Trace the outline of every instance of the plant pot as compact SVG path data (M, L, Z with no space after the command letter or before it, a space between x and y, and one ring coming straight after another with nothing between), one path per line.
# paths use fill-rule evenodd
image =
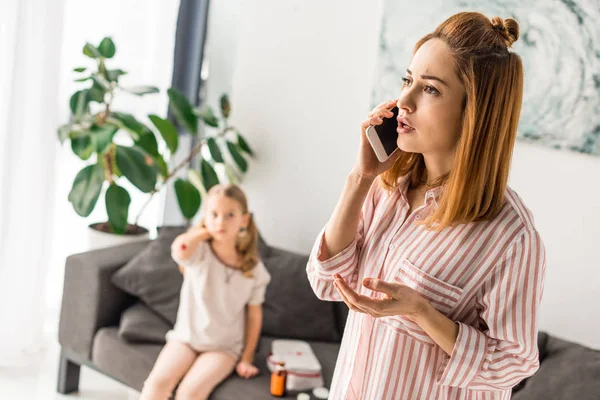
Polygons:
M88 225L88 250L110 247L124 244L134 242L146 240L150 237L148 229L135 225L128 224L125 234L117 234L109 232L108 224L106 221L101 223L96 223Z

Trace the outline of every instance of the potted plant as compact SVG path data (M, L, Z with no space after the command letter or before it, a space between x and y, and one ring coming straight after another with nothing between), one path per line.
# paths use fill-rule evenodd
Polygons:
M83 76L75 80L86 84L84 88L75 92L70 98L71 117L69 122L58 128L58 136L61 143L69 142L73 153L87 163L76 175L68 198L77 214L83 217L89 216L100 200L105 204L108 220L89 225L89 248L97 248L148 238L148 229L138 225L139 219L150 200L173 179L179 206L186 220L190 221L196 214L200 206L202 194L215 184L224 179L239 183L249 165L244 155L251 156L252 152L241 134L227 124L230 111L229 99L225 94L221 98L221 123L210 107L195 109L182 93L173 88L168 90L171 108L178 123L192 135L198 135L198 119L212 127L223 127L214 135L206 138L196 145L182 162L169 171L168 162L178 149L178 133L176 127L168 120L153 114L148 115L149 124L142 122L132 115L121 110L113 110L114 97L124 92L140 96L157 93L158 89L152 86L127 87L120 84L120 78L128 72L118 69L109 69L106 61L115 55L116 47L112 39L107 37L97 47L88 43L83 47L83 53L95 62L95 68L78 67L73 70ZM124 180L147 195L147 200L131 224L129 209L131 198L128 191L123 185ZM198 170L187 168L193 160L199 164ZM225 173L220 179L215 168ZM227 155L222 152L220 146L225 146Z

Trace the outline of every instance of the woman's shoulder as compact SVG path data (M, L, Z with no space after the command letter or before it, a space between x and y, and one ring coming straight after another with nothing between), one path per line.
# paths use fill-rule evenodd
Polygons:
M521 197L515 190L508 186L507 185L505 192L505 206L508 209L504 212L508 214L501 217L506 220L511 220L510 216L517 219L520 224L522 229L527 230L534 231L536 230L534 217L532 212Z

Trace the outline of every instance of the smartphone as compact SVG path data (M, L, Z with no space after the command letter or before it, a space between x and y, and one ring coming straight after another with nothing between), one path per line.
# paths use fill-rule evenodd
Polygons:
M389 110L393 112L393 117L388 118L384 118L381 125L374 126L370 126L367 128L366 135L377 157L380 162L385 162L394 152L398 150L397 144L398 134L397 132L398 124L397 118L398 114L398 108L397 106Z

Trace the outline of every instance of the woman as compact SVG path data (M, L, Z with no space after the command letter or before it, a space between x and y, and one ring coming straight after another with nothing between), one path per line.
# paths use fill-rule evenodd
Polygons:
M346 302L350 311L331 387L331 399L510 399L512 387L538 370L537 325L545 272L545 250L531 213L517 194L506 185L522 102L523 69L520 57L509 50L520 34L515 19L488 18L478 13L459 13L447 20L417 43L398 99L378 105L363 123L359 155L331 218L317 239L306 270L316 296L325 300ZM379 163L365 137L366 128L392 116L392 107L399 106L398 150L386 163Z

